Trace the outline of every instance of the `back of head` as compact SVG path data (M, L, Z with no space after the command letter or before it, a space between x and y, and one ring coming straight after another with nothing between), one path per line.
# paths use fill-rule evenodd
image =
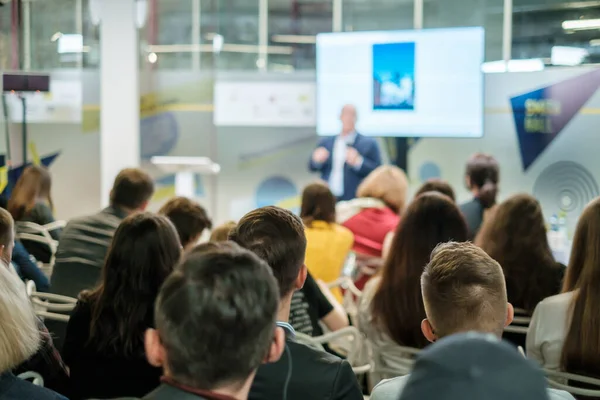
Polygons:
M237 225L236 221L228 221L214 228L211 233L210 238L210 242L218 242L227 241L230 233L234 230Z
M241 386L265 358L274 335L279 299L277 284L268 265L251 252L243 249L231 242L201 245L194 249L167 280L162 288L157 301L155 314L156 326L166 352L167 370L177 382L194 388L209 390L226 385Z
M272 268L273 273L279 284L280 294L282 298L290 293L294 288L294 284L304 263L306 247L306 239L302 221L290 211L274 206L268 206L249 212L239 221L237 226L230 234L230 239L245 248L252 251L265 261Z
M334 223L336 220L336 198L324 182L316 182L306 186L303 191L300 215L306 226L310 226L313 221L324 221L330 223Z
M115 179L110 196L110 200L111 206L134 210L144 208L154 193L154 184L152 178L145 172L137 168L128 168L121 171Z
M485 208L491 208L496 202L496 198L498 190L499 174L499 164L493 156L481 153L476 153L468 160L466 168L466 175L470 184L470 189L477 189L478 193L477 197Z
M419 189L415 195L415 198L424 193L431 192L437 192L445 195L449 197L453 201L455 201L455 194L453 189L451 185L447 182L441 179L437 178L431 178L424 183Z
M516 307L525 309L531 313L539 302L549 295L547 282L553 275L550 270L556 265L548 243L545 224L541 206L535 198L527 194L518 194L509 198L497 206L485 220L475 242L502 266L506 278L509 297L509 301Z
M16 274L4 265L0 263L0 374L9 371L31 357L38 350L40 335L37 326L37 319L28 298L23 284Z
M205 209L198 203L185 197L175 197L163 205L159 211L159 214L165 215L175 226L183 247L187 247L195 242L200 236L204 230L212 228L212 223Z
M402 400L421 400L426 399L449 400L477 399L496 400L516 399L539 400L548 400L546 380L542 371L510 345L493 336L474 333L465 333L442 339L420 353L400 398Z
M572 320L563 346L562 361L562 368L569 372L600 377L600 366L597 361L600 357L600 293L598 289L600 285L600 198L597 198L588 205L580 217L575 232L569 265L567 270L563 287L563 292L576 291L572 308Z
M9 247L14 240L14 223L13 219L11 215L7 210L0 208L0 246Z
M25 169L12 190L11 196L8 202L8 210L16 221L21 220L25 214L33 208L38 199L43 199L48 202L51 208L53 207L51 196L51 177L49 171L44 166L30 166Z
M420 332L420 321L426 317L419 283L423 269L429 260L431 252L438 244L450 241L467 241L467 229L465 220L458 208L448 197L431 191L420 196L411 203L403 215L394 236L389 255L383 267L380 286L374 296L372 306L374 321L387 331L393 340L401 345L420 348L428 343Z
M430 261L425 268L421 278L422 293L427 317L438 338L456 333L470 331L475 331L494 334L501 338L507 317L507 297L504 277L500 265L478 247L468 242L463 243L449 242L438 246L433 250Z
M373 171L362 181L357 190L357 197L362 198L373 198L381 200L391 209L397 213L401 213L405 206L408 184L408 180L404 171L396 166L390 165L382 165Z
M124 219L115 232L102 272L101 280L98 287L89 292L82 292L81 297L92 304L92 317L90 335L90 341L97 349L128 354L137 353L143 333L147 326L149 317L161 285L179 261L181 256L181 246L173 224L165 217L148 213L135 213Z

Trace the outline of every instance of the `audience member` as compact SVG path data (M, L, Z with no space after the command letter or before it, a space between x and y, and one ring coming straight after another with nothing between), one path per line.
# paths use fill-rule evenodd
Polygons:
M25 169L17 181L15 186L12 191L8 204L8 210L11 214L14 220L18 222L31 222L42 226L55 222L53 214L53 203L51 195L51 177L49 172L44 166L30 166ZM49 263L52 255L49 245L33 241L26 241L24 244L26 249L38 260L45 263ZM54 240L58 240L61 233L61 229L53 229L48 232Z
M110 196L110 206L96 214L71 220L64 229L59 242L52 278L52 289L54 293L75 297L81 290L90 289L95 285L100 277L100 272L105 259L107 251L115 231L125 217L137 211L145 209L154 191L154 185L150 176L141 169L123 169L116 177Z
M498 400L516 399L531 400L573 400L572 396L566 392L555 391L548 393L546 380L542 371L530 361L524 358L509 345L492 336L474 333L466 333L452 336L441 340L418 356L413 372L408 380L399 400L421 400L426 399L449 400L475 399Z
M452 240L457 241L465 241L467 237L467 228L463 217L456 205L446 196L432 191L417 197L409 206L404 214L395 234L391 252L380 274L367 284L360 300L358 313L359 327L374 347L380 348L385 346L396 345L415 348L424 348L428 342L422 335L420 329L421 321L426 317L421 292L420 277L433 249L439 244ZM385 365L390 360L381 360Z
M212 222L208 216L206 211L201 205L194 201L184 197L175 197L163 205L159 211L159 213L169 218L174 225L177 231L184 250L188 250L196 245L204 231L212 228Z
M339 203L337 209L337 221L354 233L354 244L352 250L356 253L359 266L369 267L377 269L382 265L382 258L383 244L387 234L394 231L400 219L400 214L404 209L408 184L408 180L404 172L400 168L390 165L384 165L376 169L362 182L357 191L357 199L347 202ZM361 290L371 275L365 274L358 277L356 284Z
M316 281L308 271L305 283L301 289L296 291L292 297L289 316L289 322L295 331L311 336L319 336L323 334L322 324L330 331L336 331L349 325L348 316L344 308L322 281Z
M507 300L506 285L501 266L480 248L470 243L449 242L439 245L434 249L421 277L422 295L427 317L420 324L423 335L428 341L446 343L446 351L443 345L435 345L421 353L411 375L383 381L373 391L371 400L389 400L401 398L413 399L440 398L440 385L447 383L450 370L458 380L469 368L478 370L482 374L469 386L467 382L444 386L450 391L448 399L457 399L467 397L490 399L481 390L496 392L494 399L529 399L537 397L522 397L528 392L518 392L535 383L532 376L523 372L534 369L516 349L506 345L491 344L502 337L504 327L511 323L513 318L513 307ZM550 399L573 399L566 392L549 390ZM497 340L471 334L444 339L448 336L472 331L490 335ZM431 390L439 391L436 396L434 391L428 392L420 381L430 374L439 374L426 379ZM540 372L539 390L545 391L546 385ZM504 376L503 372L509 371L511 379L506 381L497 377ZM483 385L476 385L480 378ZM454 351L449 345L454 342ZM426 360L431 363L427 367Z
M313 277L326 283L331 283L340 277L354 239L352 232L348 229L336 223L336 199L324 182L316 182L305 187L303 191L300 215L305 225L305 231L307 242L307 247L305 264ZM338 301L342 301L342 293L337 287L333 292Z
M65 398L48 389L36 386L29 382L19 379L13 374L12 370L35 354L39 347L39 333L37 325L38 320L28 299L23 285L17 276L8 268L0 265L0 396L0 400L17 400L24 399L47 400L64 400Z
M292 296L294 292L303 286L307 272L304 262L306 249L306 240L302 221L290 212L276 207L265 207L253 211L245 215L231 234L230 239L257 254L271 267L279 285L280 305L278 313L278 325L285 328L288 339L286 343L289 350L278 362L261 366L256 376L249 396L250 400L261 399L269 400L285 398L283 394L287 388L287 399L335 399L362 400L363 397L356 378L348 362L298 343L293 340L294 330L288 323Z
M230 233L236 226L238 224L234 221L228 221L214 228L211 233L209 240L211 242L218 242L227 241Z
M535 198L526 194L520 194L511 197L498 205L483 224L478 236L476 243L502 266L506 280L508 298L514 307L524 310L530 315L540 301L545 298L559 293L566 268L555 261L548 243L547 234L541 206Z
M181 254L181 246L173 224L166 217L145 213L137 213L125 218L116 231L103 268L101 281L95 289L82 292L78 303L68 323L63 354L71 373L71 391L69 395L72 399L105 398L124 396L142 396L158 386L161 373L160 369L150 366L145 359L143 341L144 331L154 326L153 307L161 285L179 261Z
M498 190L499 174L499 167L498 163L494 157L490 155L481 153L475 153L469 160L466 167L465 179L466 185L473 195L473 199L460 205L461 212L464 214L469 230L469 240L475 238L479 230L484 218L484 212L492 207L496 204L496 198Z
M575 232L569 264L561 294L543 300L535 309L527 337L527 355L538 361L545 369L558 370L600 378L600 325L598 317L600 310L600 197L588 205L580 217Z
M283 329L275 326L279 303L279 293L277 284L268 265L251 252L242 249L233 243L228 242L219 245L205 244L190 254L167 280L160 291L155 310L156 330L150 328L146 333L146 353L150 364L163 368L162 385L143 399L170 400L183 399L246 400L256 371L263 362L276 362L285 348L285 335Z
M5 249L12 245L12 256L7 259L7 252L3 250L2 258L6 265L12 265L15 269L17 273L23 281L31 280L35 283L37 292L48 292L50 289L50 282L47 276L39 268L34 257L29 254L21 242L17 241L14 237L14 224L12 216L6 211L7 207L7 201L5 197L0 196L0 229L0 240ZM10 238L8 235L10 232Z
M448 182L438 178L431 178L426 181L417 191L415 195L417 197L424 193L431 192L438 192L447 196L453 201L455 201L455 194L452 186L448 184Z

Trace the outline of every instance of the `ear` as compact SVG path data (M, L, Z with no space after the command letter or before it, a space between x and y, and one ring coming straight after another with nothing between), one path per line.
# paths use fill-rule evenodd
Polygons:
M4 245L0 245L0 257L1 259L4 255L6 246Z
M145 333L145 345L146 357L150 365L157 367L162 367L166 366L166 354L157 331L154 329L147 329Z
M298 290L302 289L307 278L308 273L306 265L303 264L301 268L295 283L295 287L297 291Z
M271 343L268 353L264 359L263 363L272 363L277 362L280 358L285 349L286 344L285 343L285 333L284 329L280 327L276 327L275 329L273 341Z
M143 202L138 209L141 211L145 211L147 209L149 202L150 201L145 201L147 202Z
M433 343L434 342L438 339L435 333L433 328L428 320L429 319L423 319L421 325L421 329L423 334L428 341Z
M506 326L510 325L513 321L514 317L514 308L512 304L510 303L508 303L507 309L507 313L505 325Z
M467 175L465 175L465 184L468 189L471 189L471 181L469 176Z

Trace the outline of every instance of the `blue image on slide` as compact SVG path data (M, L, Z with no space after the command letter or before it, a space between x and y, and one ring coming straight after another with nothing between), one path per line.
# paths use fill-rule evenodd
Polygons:
M405 42L403 43L373 44L373 110L414 110L415 88L415 42Z

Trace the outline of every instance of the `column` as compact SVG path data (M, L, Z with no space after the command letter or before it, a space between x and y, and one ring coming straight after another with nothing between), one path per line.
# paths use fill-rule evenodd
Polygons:
M110 191L115 177L122 168L140 166L140 125L139 82L139 47L136 17L135 0L102 0L100 4L100 91L101 97L100 158L101 180L101 200L103 207L108 204Z

